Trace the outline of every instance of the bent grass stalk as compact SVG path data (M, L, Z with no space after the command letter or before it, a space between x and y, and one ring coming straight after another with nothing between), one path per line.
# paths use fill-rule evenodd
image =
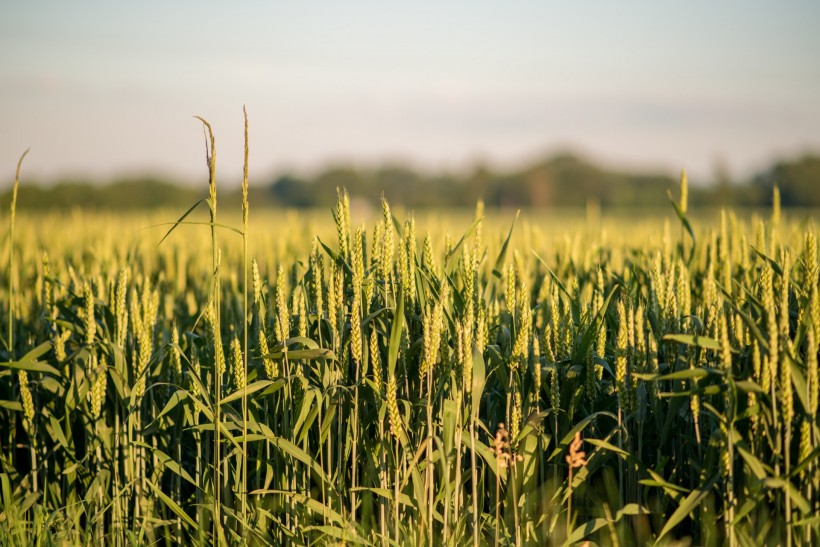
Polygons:
M14 309L15 301L14 280L17 274L15 266L15 243L14 232L20 171L24 160L30 149L26 149L19 158L14 179L10 209L9 250L8 293L8 336L6 342L8 351L9 361L14 361ZM24 402L24 409L27 416L25 421L29 423L29 427L33 427L34 409L31 394L29 390L27 371L21 370L18 375L21 397ZM33 491L38 492L38 475L37 470L36 437L31 430L29 443Z
M209 196L207 203L209 208L212 256L212 287L211 292L214 309L214 320L216 336L220 336L220 284L219 280L220 258L216 228L217 214L216 163L215 138L211 125L203 117L195 116L203 125L206 135L206 160L209 176ZM214 537L218 544L222 542L221 495L221 420L222 378L215 359L213 379L214 422L213 463L213 503Z
M20 171L24 160L30 149L27 149L21 156L18 161L12 192L12 199L10 207L9 251L8 296L9 294L8 311L8 337L6 342L10 360L13 360L14 347L13 342L14 308L14 290L13 281L16 275L14 251L14 233L19 180Z
M248 312L248 261L249 215L248 190L248 162L249 152L248 121L247 110L243 106L244 128L244 155L242 189L242 209L243 229L242 233L243 247L242 253L243 271L243 351L242 366L244 370L244 376L246 383L248 376L248 330L250 318ZM247 498L248 478L247 474L248 456L247 441L248 407L247 390L243 385L242 404L243 437L242 444L242 474L241 493L242 537L243 541L247 542Z

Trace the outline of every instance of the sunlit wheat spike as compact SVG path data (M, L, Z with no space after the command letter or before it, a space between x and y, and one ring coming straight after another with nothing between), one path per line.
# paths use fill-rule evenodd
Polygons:
M483 353L486 347L489 336L489 328L487 314L485 308L482 306L479 308L474 329L475 331L475 343L480 352ZM439 314L438 322L441 323L441 315Z
M96 335L96 323L94 309L94 297L89 284L85 282L83 289L84 303L83 314L84 324L85 344L90 346L94 343Z
M465 323L460 330L460 341L459 343L462 375L461 384L467 391L472 384L472 371L473 363L472 352L473 334L471 326Z
M350 351L352 363L361 364L362 360L362 337L361 316L362 302L361 289L356 290L354 284L354 293L351 306L350 319Z
M435 362L440 343L435 328L432 307L428 306L423 315L422 322L422 332L423 358L419 369L420 383L424 387L426 380L426 376L431 373L432 367Z
M220 326L217 321L214 301L210 301L207 308L205 317L209 327L209 340L212 345L215 371L217 376L222 377L226 370L226 362L222 342Z
M394 230L393 219L388 201L382 196L381 202L382 208L382 247L380 255L380 274L382 279L389 284L393 260L394 246Z
M559 412L560 408L560 379L558 366L556 362L550 369L550 403L552 411L555 413Z
M94 367L94 378L92 387L89 393L89 397L91 404L91 416L98 419L101 417L101 412L105 398L106 392L107 376L105 354L101 354L93 359Z
M251 265L252 279L252 294L253 298L252 303L258 310L262 303L262 294L261 296L262 285L261 276L259 270L258 264L256 259L252 259Z
M395 377L390 377L385 388L388 419L391 433L395 438L400 438L403 430L402 420L398 405L397 392L397 385Z
M278 343L284 343L289 336L290 330L290 314L288 304L286 280L283 268L280 266L278 269L275 293L275 306L276 310L275 323L275 338Z
M343 258L347 259L350 252L350 226L349 203L349 197L347 191L343 189L337 189L338 199L334 215L336 224L340 253Z
M308 315L306 301L306 299L300 288L299 295L294 297L296 301L297 327L297 332L299 337L306 338L308 337Z
M513 370L516 370L528 359L531 333L531 313L528 302L528 297L526 287L522 285L518 300L520 304L518 312L518 329L511 355L511 366Z
M514 265L510 264L506 270L505 283L505 301L506 307L511 317L513 316L516 308L516 281ZM551 305L551 312L557 315L557 311L554 313Z
M43 279L42 300L43 304L43 308L49 320L53 321L56 319L58 311L55 305L55 290L52 281L50 280L51 274L51 270L49 264L48 253L44 250L42 256Z
M376 387L376 391L380 393L383 388L383 379L381 357L379 351L377 330L373 329L370 333L369 338L369 354L370 364L373 375L373 380Z
M513 449L517 448L517 446L521 429L522 411L522 400L520 391L516 390L513 399L514 402L511 417L511 437L513 441Z
M29 427L35 415L35 410L32 396L29 384L27 371L23 370L19 370L18 375L21 402L23 409L23 414L26 421L27 427Z
M53 345L56 359L58 363L62 363L66 361L67 357L65 345L71 335L71 330L58 331L60 332L53 338Z
M280 374L279 372L278 361L274 360L267 356L270 354L266 335L264 329L260 329L258 332L258 343L259 351L267 378L271 380L278 378Z
M128 331L128 325L129 319L128 315L127 298L128 273L127 269L122 269L119 274L117 280L117 284L115 293L116 297L115 309L116 313L116 343L121 349L125 348L126 339Z
M404 231L404 237L402 243L401 274L401 282L405 300L410 308L415 307L416 295L416 282L415 277L416 255L416 247L415 222L412 216L409 220L405 222Z
M810 457L812 449L811 432L811 425L809 419L803 418L800 423L800 434L798 458L799 461L807 461ZM805 468L800 471L800 478L803 479L807 476Z
M766 317L766 321L769 351L767 357L768 368L769 377L766 382L766 385L776 386L779 367L778 366L780 343L777 316L774 297L773 280L773 271L770 266L766 266L761 276L762 294L762 304Z
M532 338L532 349L533 361L532 365L533 383L533 395L532 393L533 402L537 403L540 399L542 386L541 352L539 334L535 328Z
M236 335L235 334L230 343L231 367L233 374L234 383L237 390L245 389L246 382L245 371L241 345Z
M790 308L789 304L790 294L790 284L789 282L791 270L791 253L785 248L781 254L781 268L784 272L780 279L779 302L779 322L778 327L780 335L785 339L789 337L790 325Z
M181 357L179 349L179 332L176 324L173 324L171 331L171 343L173 346L170 350L171 362L175 380L182 378L182 368Z
M312 273L311 280L311 285L314 309L320 317L323 313L324 302L323 283L323 257L319 252L318 245L318 241L315 237L312 242L313 246L310 257L310 265Z
M720 343L721 349L720 349L723 368L730 373L732 372L732 365L733 361L732 356L732 352L729 339L729 329L725 313L720 314Z
M618 331L616 344L616 368L615 372L616 386L619 404L623 410L628 412L630 399L628 391L627 376L628 326L626 311L623 299L619 299L617 307L618 325Z
M338 278L336 265L332 263L330 268L327 291L326 311L329 325L335 336L337 327L337 318L338 308L336 299L338 294L336 287Z

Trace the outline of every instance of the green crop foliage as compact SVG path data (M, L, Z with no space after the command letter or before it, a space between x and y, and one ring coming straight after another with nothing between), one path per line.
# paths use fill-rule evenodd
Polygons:
M12 257L0 273L3 342L0 359L0 545L266 544L561 545L583 542L631 545L670 544L687 538L698 545L809 544L820 542L820 423L817 416L820 301L817 244L811 219L789 217L788 211L699 213L672 197L674 207L641 220L598 213L592 223L573 213L484 211L401 212L384 200L379 211L357 209L342 188L333 213L258 212L217 210L216 138L206 121L209 187L190 211L158 211L147 216L83 213L17 214L13 235L0 242L0 256Z

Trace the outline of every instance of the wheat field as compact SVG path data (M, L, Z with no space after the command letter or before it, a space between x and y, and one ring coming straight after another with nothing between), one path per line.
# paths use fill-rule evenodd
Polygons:
M820 541L820 423L818 419L819 270L813 213L781 214L776 195L769 211L688 211L685 177L668 210L645 217L502 211L396 213L383 197L376 209L355 208L342 188L333 212L259 212L245 198L241 212L218 210L215 141L207 123L209 187L191 211L160 211L140 216L79 211L33 215L11 213L2 247L0 388L0 545L342 544L379 545L654 545L809 545Z

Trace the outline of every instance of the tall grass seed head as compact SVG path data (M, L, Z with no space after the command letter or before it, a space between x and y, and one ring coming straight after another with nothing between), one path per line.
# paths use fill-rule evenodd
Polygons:
M251 263L252 293L252 305L258 308L261 304L261 291L262 283L257 260L254 258Z
M66 343L70 337L72 332L71 330L61 330L54 336L53 345L56 359L58 363L62 363L66 361L67 355L65 348Z
M416 299L415 269L416 267L416 234L415 221L412 214L405 224L405 245L407 270L406 299L409 303L415 303Z
M617 310L618 320L618 331L616 343L616 368L615 373L619 404L625 412L629 412L629 404L631 399L628 392L627 376L628 330L628 322L624 300L622 297L618 302Z
M516 307L516 281L514 265L510 264L506 270L505 287L505 303L510 316L513 317Z
M378 343L378 335L375 327L370 331L369 342L369 356L374 382L378 391L381 392L383 383L382 366Z
M721 359L724 370L730 373L732 372L732 356L729 338L729 328L725 312L720 314L720 333Z
M312 295L315 308L317 315L321 317L323 313L324 304L323 299L323 257L316 248L314 252L311 255L310 264L312 272L311 281ZM318 239L314 239L314 245L317 240Z
M517 446L521 429L522 413L522 400L520 391L516 389L513 400L513 406L511 416L511 435L514 451L517 447Z
M116 340L117 344L121 349L125 349L125 346L128 329L129 318L128 314L127 297L128 273L127 269L123 269L119 272L115 291L116 299L115 307L116 317Z
M423 352L421 365L419 370L420 380L423 386L424 385L426 377L431 371L436 358L440 343L436 334L433 316L434 312L432 307L429 304L422 317L422 346Z
M532 365L534 397L536 401L540 400L540 396L542 384L541 363L541 353L539 335L537 329L533 332L532 339L532 349L533 361Z
M206 311L206 319L209 329L209 340L213 348L214 356L214 367L216 375L221 378L225 372L226 364L223 348L220 329L217 319L215 305L213 301L211 300Z
M279 377L279 363L267 356L270 352L268 346L267 337L263 328L260 328L258 332L258 345L260 354L265 372L268 379L273 380Z
M380 255L380 271L382 279L387 283L390 281L394 250L394 240L393 236L394 228L389 204L383 195L381 200L383 216L382 251Z
M92 366L96 369L93 383L88 395L91 405L91 417L99 419L101 416L102 406L105 400L107 377L106 369L105 354L101 354L97 356L92 352L93 356L92 361Z
M349 199L346 190L341 190L337 189L338 199L334 215L337 231L340 254L345 260L349 257L349 237L350 232L349 215Z
M400 413L398 405L397 384L395 376L390 376L386 386L386 400L388 417L390 432L396 439L400 439L403 429L403 427Z
M766 318L767 331L769 351L766 360L768 364L769 380L769 385L776 385L777 379L779 351L780 345L778 323L774 298L773 283L773 271L770 265L766 264L761 274L762 296L762 303Z
M32 424L35 414L35 410L32 396L29 384L27 370L18 370L18 378L20 389L21 404L23 408L23 413L26 424Z
M283 268L279 266L277 274L277 279L275 297L276 310L275 325L275 334L277 343L284 343L290 335L290 314L288 306L287 297L286 280Z
M171 331L171 342L173 346L171 349L170 353L172 369L174 373L174 378L178 380L182 375L182 367L179 346L180 341L178 329L175 323L173 323Z
M94 297L91 289L88 283L85 283L83 288L84 302L83 314L84 332L84 339L85 345L89 346L93 345L96 334L96 322L94 314Z
M470 392L472 384L472 371L473 367L472 352L473 335L471 326L468 324L464 324L461 329L461 341L459 345L462 350L461 355L462 385L467 392Z
M558 363L553 363L549 370L550 370L550 402L551 408L554 413L558 412L560 408L560 385Z
M201 380L202 380L200 357L196 344L192 343L190 346L190 353L191 373ZM190 381L189 388L193 396L196 397L200 395L199 383L194 381Z
M480 306L478 310L475 327L475 342L477 347L482 354L486 348L489 334L489 329L487 317L487 313L484 307Z
M241 390L245 388L246 384L246 380L245 369L241 345L236 334L235 334L231 340L230 345L231 361L231 365L233 373L234 382L237 390Z
M354 292L351 309L350 320L350 346L351 360L357 365L362 363L362 342L361 311L361 290Z

